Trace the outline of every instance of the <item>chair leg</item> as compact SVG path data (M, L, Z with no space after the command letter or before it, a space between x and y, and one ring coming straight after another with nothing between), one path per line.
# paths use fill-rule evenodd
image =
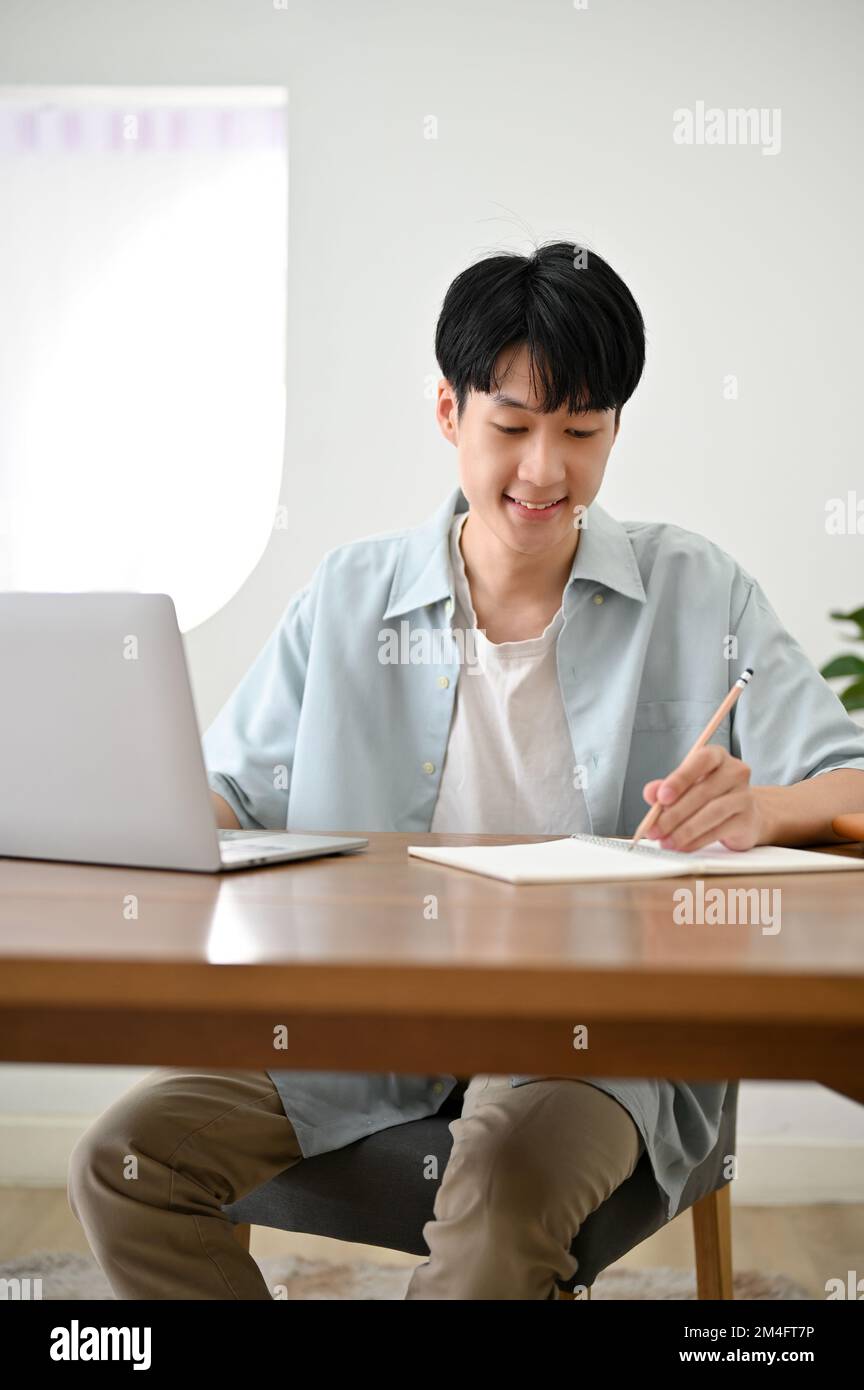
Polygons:
M247 1224L235 1224L233 1228L233 1233L235 1238L246 1251L250 1250L251 1225Z
M733 1283L731 1229L731 1184L727 1184L711 1193L693 1205L692 1209L697 1285L698 1300L734 1300Z

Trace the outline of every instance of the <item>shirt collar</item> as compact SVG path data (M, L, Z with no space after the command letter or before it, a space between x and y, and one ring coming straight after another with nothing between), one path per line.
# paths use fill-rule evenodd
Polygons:
M389 618L453 597L449 555L449 538L452 521L457 514L468 510L468 501L458 486L428 519L409 533L397 564L384 617ZM588 507L568 583L578 579L599 583L628 597L645 603L646 595L631 541L625 527L595 502Z

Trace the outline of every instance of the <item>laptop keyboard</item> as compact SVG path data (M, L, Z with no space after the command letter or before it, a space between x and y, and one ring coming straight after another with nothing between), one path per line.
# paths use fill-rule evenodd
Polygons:
M220 858L222 862L234 862L239 860L277 857L286 853L286 846L272 846L262 847L247 843L247 845L225 846L220 846Z
M223 864L233 864L240 860L263 860L283 858L288 855L294 858L316 858L352 847L345 840L328 835L317 835L285 831L277 832L223 831L219 830L220 857Z
M223 862L232 862L242 858L269 858L284 853L291 848L290 838L285 834L274 836L259 835L255 836L243 831L219 831L220 857Z
M289 835L233 835L228 831L231 841L219 835L219 857L223 860L244 859L271 859L275 855L282 855L292 847Z

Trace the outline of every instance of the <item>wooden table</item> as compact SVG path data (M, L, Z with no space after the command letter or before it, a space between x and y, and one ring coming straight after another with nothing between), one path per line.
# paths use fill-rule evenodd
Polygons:
M672 892L695 879L520 887L408 857L408 843L503 843L506 837L371 834L366 852L218 876L0 859L0 1057L3 1061L377 1071L671 1077L699 1080L747 1077L811 1079L864 1100L864 873L705 880L706 886L781 888L782 928L776 935L751 925L676 925ZM589 1048L574 1050L574 1030L587 1024ZM834 851L863 855L859 844Z

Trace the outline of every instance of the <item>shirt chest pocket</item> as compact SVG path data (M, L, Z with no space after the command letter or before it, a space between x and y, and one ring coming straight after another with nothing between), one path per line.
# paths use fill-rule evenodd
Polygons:
M636 706L629 748L622 806L623 833L630 833L649 808L641 793L646 782L669 775L683 760L695 741L716 710L722 698L722 692L715 701L677 700L642 702ZM708 741L729 749L731 723L728 714Z
M716 700L670 700L641 702L636 705L633 723L633 734L669 734L693 730L692 743L714 714L723 697L720 693ZM730 724L730 717L728 713L711 740L719 742L722 734L727 740Z

